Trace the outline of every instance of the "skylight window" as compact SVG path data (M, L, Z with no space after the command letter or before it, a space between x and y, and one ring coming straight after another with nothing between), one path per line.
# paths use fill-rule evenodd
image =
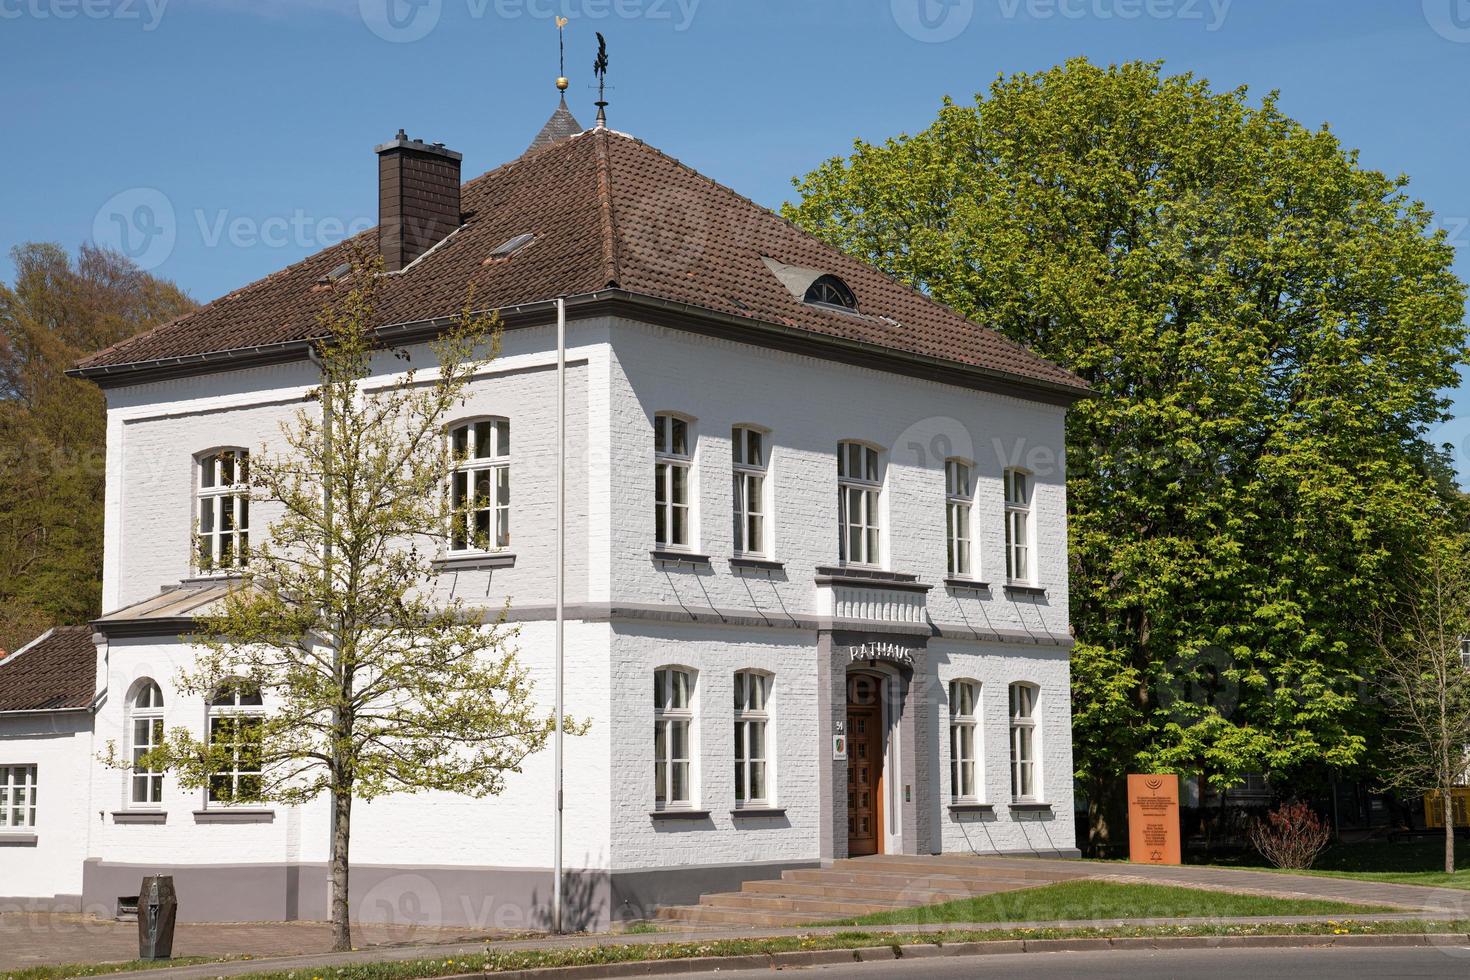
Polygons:
M857 301L855 295L847 284L834 275L824 274L815 279L808 288L804 297L804 302L815 305L833 307L849 310L857 310Z
M531 243L537 237L532 233L525 233L516 236L503 243L491 252L489 258L493 260L507 258Z
M318 283L326 285L339 281L350 273L351 269L351 265L348 261L340 264L319 278Z

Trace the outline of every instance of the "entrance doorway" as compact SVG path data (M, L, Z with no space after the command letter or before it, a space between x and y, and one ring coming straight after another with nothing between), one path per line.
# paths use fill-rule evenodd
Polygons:
M883 836L884 761L882 692L883 678L871 674L855 673L848 676L846 720L848 751L847 775L848 783L848 852L851 857L882 853Z

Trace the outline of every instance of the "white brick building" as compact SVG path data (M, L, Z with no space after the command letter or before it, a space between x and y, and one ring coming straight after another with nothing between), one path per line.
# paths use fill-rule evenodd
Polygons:
M446 546L438 589L496 609L509 598L520 654L548 705L552 690L556 441L555 299L568 308L567 710L592 726L566 743L566 841L572 926L630 918L743 880L857 853L1073 853L1064 412L1085 390L1073 376L843 255L632 138L601 128L577 135L554 131L519 159L460 188L458 155L401 138L379 148L383 231L369 234L388 259L384 333L425 361L423 342L463 301L466 289L505 320L504 353L476 380L458 423L492 419L509 426L509 452L487 451L484 466L508 468L508 540L492 519L488 548ZM339 246L89 360L78 371L105 387L108 403L107 536L95 692L82 726L36 710L0 715L0 773L25 770L41 795L34 822L0 826L0 856L14 869L0 894L108 910L148 872L175 874L186 920L325 918L328 805L238 807L94 762L109 740L128 750L155 722L205 731L212 708L174 692L178 670L191 662L189 616L231 583L194 569L195 532L232 507L220 451L268 452L316 379L306 355L314 317L346 252ZM432 793L359 804L353 816L353 904L357 916L514 927L544 922L551 888L553 757L535 755L502 796L478 801ZM250 533L265 534L272 512L262 501L249 514Z

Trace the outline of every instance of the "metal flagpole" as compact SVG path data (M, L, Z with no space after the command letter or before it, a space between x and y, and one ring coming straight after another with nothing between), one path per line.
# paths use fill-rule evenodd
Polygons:
M557 934L563 933L563 855L563 722L565 551L566 391L565 382L566 360L565 334L566 320L565 298L557 298L557 430L558 462L556 487L557 499L555 629L555 701L554 756L555 781L554 846L554 869L552 931Z

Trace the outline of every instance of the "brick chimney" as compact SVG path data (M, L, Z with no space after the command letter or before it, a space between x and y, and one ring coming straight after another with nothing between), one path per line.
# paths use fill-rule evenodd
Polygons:
M447 149L441 144L427 144L420 140L410 140L401 128L393 140L374 148L379 157L379 214L380 248L387 272L399 271L441 241L461 224L461 154Z

